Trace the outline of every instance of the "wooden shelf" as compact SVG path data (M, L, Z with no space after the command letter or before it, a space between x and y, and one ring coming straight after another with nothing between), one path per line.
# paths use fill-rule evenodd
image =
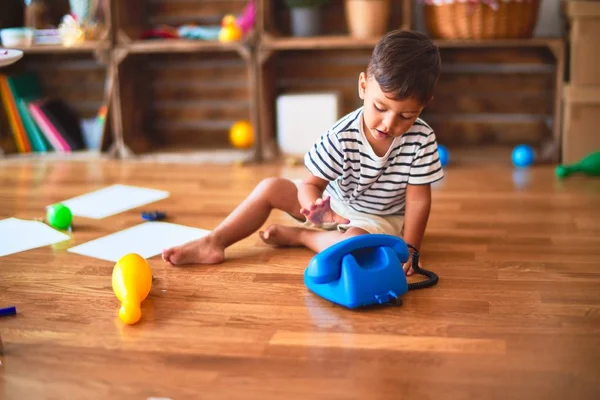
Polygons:
M134 41L126 44L120 44L119 47L125 49L128 53L133 54L171 53L215 52L239 51L243 51L245 42L240 42L222 43L218 41L178 39L151 39L147 40Z
M363 39L356 38L344 35L308 37L280 37L265 33L261 37L260 46L265 49L272 50L295 50L340 49L349 49L372 48L376 45L379 39L378 37ZM532 48L562 46L563 41L561 38L533 38L529 39L473 40L445 40L441 39L435 40L436 45L442 48L488 48L492 47L505 48L511 47L524 48Z
M93 41L85 42L81 44L72 46L54 45L36 45L20 47L9 47L12 49L20 50L27 54L50 54L73 53L92 53L96 51L109 50L110 48L110 41L104 40L106 41ZM4 49L1 46L0 49Z
M275 142L276 96L283 92L327 90L340 93L345 111L356 106L356 78L380 37L361 39L350 36L342 8L343 0L332 1L324 10L328 23L323 25L322 36L310 37L285 36L291 31L288 6L277 0L257 0L255 30L238 42L222 43L217 40L185 39L139 39L148 29L178 21L213 26L226 14L240 15L246 1L211 2L207 1L132 0L125 1L109 0L106 14L109 22L106 36L77 46L41 45L18 48L31 56L15 68L38 70L55 94L63 96L89 114L89 103L110 100L108 124L114 151L104 152L120 155L127 153L134 159L186 161L240 161L246 158L246 152L233 149L211 149L226 145L224 122L250 119L257 134L255 148L247 152L260 161L272 153L270 146ZM551 113L553 139L559 139L566 46L564 38L533 38L527 39L471 40L434 40L445 52L445 64L452 76L443 82L430 111L447 119L440 122L441 129L470 140L474 137L498 138L495 114L500 114L514 136L526 136L530 132L548 134ZM393 2L388 28L412 26L411 0ZM95 157L94 151L76 154L0 154L3 159L17 158L68 159ZM506 118L516 113L528 114L544 121L513 121ZM468 117L459 120L445 117L464 114ZM212 128L202 131L200 122L207 122ZM85 82L86 90L77 89L78 82ZM495 68L500 63L510 64L510 68ZM526 73L514 73L514 65ZM45 68L45 62L53 63L53 68ZM162 146L156 152L150 144ZM96 57L97 66L87 58Z
M344 35L336 36L302 37L278 37L265 33L261 39L261 47L271 50L300 50L323 49L335 49L358 48L371 48L375 46L379 38L359 39Z
M511 47L522 48L533 48L561 46L564 42L561 38L532 38L530 39L500 39L496 40L492 39L482 40L446 40L438 39L434 41L437 46L441 48L507 48Z
M158 150L152 150L141 154L133 155L130 151L126 150L128 159L140 161L147 161L165 163L205 163L222 164L245 163L252 163L255 159L255 149L249 149L245 150L241 149L218 148L214 149L196 150L187 148L180 146L167 146Z
M132 54L155 53L164 53L238 51L246 46L249 40L239 42L223 43L212 40L170 39L137 40L126 44L117 45ZM311 37L278 37L264 33L260 44L262 48L273 50L349 49L360 48L373 48L380 38L359 39L343 35ZM472 48L509 47L528 48L561 46L564 42L561 38L533 38L531 39L473 40L435 40L436 45L442 48ZM110 49L110 41L98 41L96 42L85 42L79 45L69 47L60 45L36 45L28 47L10 47L27 53L82 53Z

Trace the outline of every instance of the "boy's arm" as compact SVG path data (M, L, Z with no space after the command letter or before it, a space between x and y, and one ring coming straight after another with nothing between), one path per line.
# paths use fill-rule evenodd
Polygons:
M301 206L308 209L317 199L321 198L322 194L327 186L329 182L313 175L312 175L305 179L302 183L299 188L298 193L298 199Z
M301 208L300 213L304 215L308 220L318 225L329 223L338 223L345 224L351 221L337 214L331 209L329 198L322 199L322 195L329 182L321 178L311 175L300 185L298 192L298 198Z
M428 220L431 206L431 189L429 184L417 185L411 185L407 185L406 204L404 227L404 241L408 244L412 244L420 253L420 249ZM411 266L411 258L405 267L407 268ZM412 254L412 249L410 253Z

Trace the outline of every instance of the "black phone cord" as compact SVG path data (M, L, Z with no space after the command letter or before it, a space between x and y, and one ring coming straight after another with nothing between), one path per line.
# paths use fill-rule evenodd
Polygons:
M411 283L408 284L408 290L422 289L433 286L438 283L439 278L437 274L431 271L424 269L419 266L419 253L415 247L409 244L407 246L413 250L412 259L412 268L415 273L422 275L427 277L428 279L423 281Z

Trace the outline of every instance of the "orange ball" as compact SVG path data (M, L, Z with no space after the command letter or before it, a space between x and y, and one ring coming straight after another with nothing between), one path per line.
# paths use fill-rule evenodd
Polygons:
M254 134L252 124L248 121L238 121L232 126L230 130L229 137L230 142L234 147L242 149L249 148L253 146L254 142Z

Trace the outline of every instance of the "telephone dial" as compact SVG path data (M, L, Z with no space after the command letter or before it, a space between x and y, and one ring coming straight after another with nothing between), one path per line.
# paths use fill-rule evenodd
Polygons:
M413 246L407 244L400 238L384 234L368 234L351 237L335 244L315 255L309 263L304 273L304 284L314 293L332 302L351 309L379 304L398 303L401 296L410 290L434 286L438 281L438 276L433 272L420 268L418 260L419 254ZM427 276L427 280L408 284L402 266L409 258L409 247L413 249L412 267L416 274Z

